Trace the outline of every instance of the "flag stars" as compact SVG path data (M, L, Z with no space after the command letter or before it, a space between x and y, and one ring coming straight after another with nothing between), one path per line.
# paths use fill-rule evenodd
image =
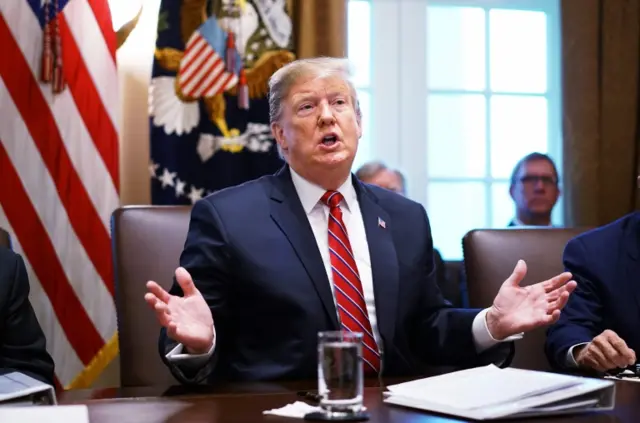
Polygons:
M152 161L149 165L149 172L151 177L153 178L157 177L157 169L159 168L159 164L157 164Z
M176 182L175 189L176 197L179 197L185 195L184 188L185 190L186 183L178 178L176 178Z
M187 196L190 200L192 204L195 204L198 200L202 199L202 196L204 192L204 188L198 189L193 186L191 186L191 188L190 192Z
M174 179L176 176L176 172L171 172L166 168L165 168L162 175L159 178L163 188L167 187L165 186L174 186Z

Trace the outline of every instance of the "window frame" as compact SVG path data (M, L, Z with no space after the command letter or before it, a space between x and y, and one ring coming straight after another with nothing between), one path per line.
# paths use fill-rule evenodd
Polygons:
M430 206L428 195L429 185L441 182L483 182L485 193L485 227L493 227L493 184L509 182L508 178L496 178L491 175L490 96L501 93L490 89L489 18L485 22L485 47L485 76L487 83L483 91L476 92L485 94L486 105L486 169L483 177L431 177L428 172L427 109L429 95L433 93L454 93L454 90L431 90L427 85L427 6L474 7L541 11L547 14L547 92L543 94L526 93L522 95L547 98L548 121L548 153L555 161L562 180L562 120L560 4L560 0L434 0L412 1L360 0L369 2L371 14L370 83L368 87L356 87L369 91L371 100L371 117L363 115L363 119L372 119L369 150L372 159L381 159L388 165L402 170L407 180L407 196L424 205L428 213ZM553 224L563 224L562 201L558 201L552 216ZM470 94L477 91L463 91ZM455 259L461 257L444 257Z

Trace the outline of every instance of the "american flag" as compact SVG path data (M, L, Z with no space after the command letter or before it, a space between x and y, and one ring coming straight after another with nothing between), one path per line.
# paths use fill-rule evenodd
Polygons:
M238 80L237 76L233 73L225 71L226 65L221 56L216 53L212 46L210 41L198 30L192 35L187 43L183 59L181 63L178 75L180 88L184 95L195 98L204 97L210 97L225 91L237 84Z
M89 385L117 353L116 320L109 226L110 215L119 204L118 123L119 105L115 54L116 41L107 0L2 0L0 4L0 174L0 226L11 233L14 248L26 261L31 287L31 301L47 339L47 348L56 363L56 384L66 388L79 388ZM41 83L45 21L51 25L49 40L56 52L61 51L60 62L65 85L61 92L53 92L54 83Z

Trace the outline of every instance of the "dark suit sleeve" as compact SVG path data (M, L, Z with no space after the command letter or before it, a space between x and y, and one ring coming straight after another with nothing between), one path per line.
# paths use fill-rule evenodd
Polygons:
M230 259L226 234L220 218L213 205L205 198L197 202L192 209L190 224L185 246L180 259L180 266L184 267L191 275L195 285L201 293L209 306L213 317L216 333L216 347L214 353L207 363L202 367L194 369L190 363L170 362L166 359L166 354L178 344L169 338L164 327L161 331L159 346L161 357L169 367L176 378L183 383L190 384L202 382L212 374L220 355L224 353L228 322L226 295L229 277L228 267ZM169 294L182 296L183 292L175 279Z
M0 354L3 370L16 370L48 384L54 385L54 363L47 351L45 337L28 298L30 288L27 274L23 260L19 255L14 254L15 260L7 262L8 273L1 273L7 278L0 283L8 285L7 294L3 309Z
M429 222L425 210L421 207L426 227L425 233L426 245L424 251L425 256L422 262L425 269L420 273L426 276L421 285L421 289L418 309L415 316L416 323L412 337L417 356L424 357L427 364L442 366L470 367L497 362L502 365L508 364L513 356L513 342L502 343L479 354L477 353L472 332L472 324L480 309L456 309L444 300L435 280L435 269L433 257L433 247Z
M456 306L460 305L460 296L459 287L455 286L454 281L450 278L448 270L444 261L440 253L437 249L433 249L435 270L435 276L437 284L444 298L453 305Z
M597 278L593 272L592 267L597 257L593 257L589 254L583 241L579 237L569 242L564 253L564 263L566 270L572 273L574 279L577 283L577 287L570 297L562 312L560 319L548 329L545 350L548 359L553 367L559 369L567 369L566 359L569 348L580 343L589 342L604 330L602 323L602 308L600 288Z

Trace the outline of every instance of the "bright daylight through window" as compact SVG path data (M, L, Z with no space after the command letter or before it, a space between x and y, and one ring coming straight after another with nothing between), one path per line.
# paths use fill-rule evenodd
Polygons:
M461 238L473 228L505 227L514 216L514 206L509 194L509 176L516 162L525 155L534 151L550 154L562 172L559 0L349 0L348 31L348 55L354 67L356 84L363 110L364 130L354 168L369 160L381 160L401 170L408 179L408 196L425 205L430 218L435 245L446 260L462 259ZM553 224L561 224L562 207L559 201L554 210Z

